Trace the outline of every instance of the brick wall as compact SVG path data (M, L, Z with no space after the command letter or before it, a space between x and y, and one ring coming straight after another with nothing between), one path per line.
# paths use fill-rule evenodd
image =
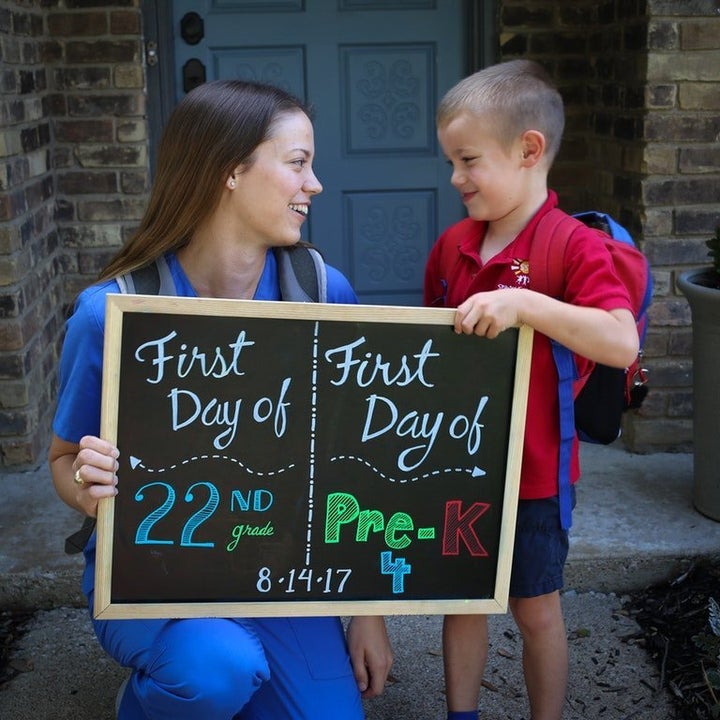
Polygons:
M144 209L148 179L148 159L145 92L142 59L141 18L138 0L94 4L78 0L74 2L53 3L46 16L47 32L53 39L46 44L47 59L53 66L50 83L52 91L53 161L56 183L56 220L60 237L65 299L70 299L93 279L136 225Z
M692 337L689 305L674 287L677 274L682 268L708 264L706 242L720 221L720 45L720 4L717 0L673 1L649 3L652 13L649 21L646 95L647 113L644 119L643 138L645 144L642 191L644 248L654 268L657 287L648 352L657 389L632 430L631 441L641 447L690 447L692 439Z
M3 467L34 463L47 442L50 420L47 410L54 398L54 369L57 359L57 342L62 326L60 311L62 291L58 281L58 234L54 219L54 179L52 171L52 131L48 74L43 65L43 15L37 8L6 3L0 9L0 48L2 63L0 67L0 456Z
M140 0L116 0L106 3L87 0L19 0L0 7L0 385L0 461L7 469L44 462L57 384L57 362L66 307L133 229L145 206L148 180L148 150L142 48ZM630 448L641 451L690 449L692 416L690 313L686 301L674 290L677 269L706 262L704 242L720 219L720 12L720 0L502 0L498 4L500 56L532 56L550 68L566 100L568 123L566 141L551 180L567 210L606 208L630 228L653 263L656 292L646 350L653 388L641 412L628 421L625 436Z
M674 288L678 268L707 263L705 243L720 220L720 113L720 3L716 0L622 0L561 2L544 0L502 0L500 11L500 50L502 58L529 56L543 63L553 75L566 101L567 121L566 139L550 180L566 210L601 209L610 212L631 231L653 266L655 293L645 351L652 389L640 411L627 416L623 435L627 446L636 451L690 450L692 438L691 328L689 306Z
M44 463L57 387L57 367L66 307L78 290L87 285L141 215L148 178L147 160L144 82L141 54L141 18L138 0L89 3L82 0L5 2L0 10L0 370L0 461L3 467L14 468Z

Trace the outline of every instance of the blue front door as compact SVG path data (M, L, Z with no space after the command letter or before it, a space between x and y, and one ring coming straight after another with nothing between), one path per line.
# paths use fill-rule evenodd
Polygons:
M278 84L311 104L315 111L316 172L325 189L313 202L306 237L320 248L327 262L344 271L364 304L420 305L425 262L430 247L441 230L462 217L463 210L456 192L449 186L450 173L436 142L434 114L439 97L465 74L465 57L463 0L208 0L204 2L173 0L173 14L176 99L201 81L225 78L253 79Z

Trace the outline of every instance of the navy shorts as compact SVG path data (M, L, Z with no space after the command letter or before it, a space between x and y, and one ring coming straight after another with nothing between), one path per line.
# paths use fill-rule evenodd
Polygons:
M550 593L563 587L563 571L568 553L568 531L561 528L558 497L547 498L547 499L519 501L509 596L515 598L530 598ZM572 507L576 504L575 489L573 485L571 489Z

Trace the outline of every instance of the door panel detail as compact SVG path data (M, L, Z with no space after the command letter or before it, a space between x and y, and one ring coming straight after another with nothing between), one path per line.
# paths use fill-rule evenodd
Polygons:
M417 294L422 292L425 262L434 237L431 233L436 224L436 194L429 190L413 191L361 192L345 194L345 225L347 236L346 241L351 249L350 281L360 294L387 296L390 287L392 293Z
M348 154L381 152L430 154L434 152L434 130L430 98L435 98L435 86L433 70L435 55L432 45L394 47L390 46L340 47L343 72L342 89L345 95L345 114L346 128L345 149Z
M280 47L276 48L265 48L218 50L212 52L216 78L233 78L272 84L300 98L306 97L305 67L305 49L301 47Z

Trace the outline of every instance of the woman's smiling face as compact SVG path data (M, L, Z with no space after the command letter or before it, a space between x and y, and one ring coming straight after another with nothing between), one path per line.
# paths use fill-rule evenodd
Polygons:
M299 111L281 114L272 124L270 138L258 146L252 156L251 162L240 167L229 181L230 186L235 183L231 193L232 214L238 237L241 241L266 246L286 246L294 244L299 240L302 225L308 213L312 196L322 191L322 186L313 171L314 139L312 123L305 113Z

